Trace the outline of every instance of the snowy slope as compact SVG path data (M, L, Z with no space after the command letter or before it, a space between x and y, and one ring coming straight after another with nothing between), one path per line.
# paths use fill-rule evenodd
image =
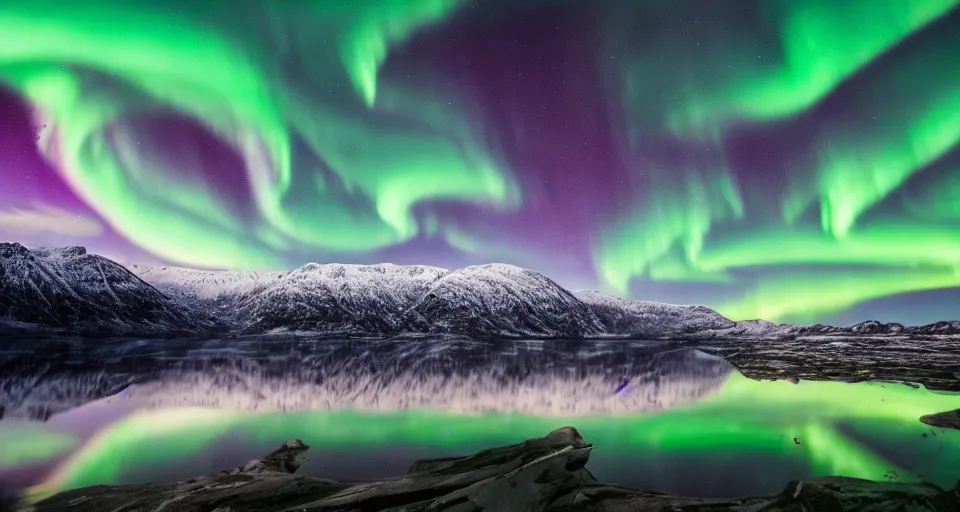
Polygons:
M575 296L590 307L602 320L606 333L624 335L631 335L654 338L706 338L730 336L759 337L785 337L798 335L802 327L788 324L776 324L764 320L732 321L713 310L701 305L677 305L638 300L626 300L596 291L576 291Z
M726 331L736 327L736 323L724 317L715 311L704 306L688 306L636 300L625 300L596 291L579 291L574 294L579 300L586 304L601 318L606 332L621 334L635 334L639 336L666 336L708 331Z
M152 266L130 265L130 271L166 294L188 303L207 303L254 292L265 287L288 272L283 271L273 272L201 270L168 266Z
M197 271L172 267L134 267L133 271L159 288L191 305L200 304L217 311L239 331L248 334L288 330L331 334L388 335L402 333L444 333L483 336L581 337L603 333L603 329L595 315L567 291L541 274L514 266L498 264L475 266L451 272L441 268L427 266L312 264L291 271L273 273Z
M915 328L869 321L847 328L819 325L799 326L755 320L735 322L704 306L685 306L618 298L595 291L570 292L538 272L503 264L478 265L453 271L427 266L311 264L290 271L268 272L207 271L172 267L131 266L131 271L103 257L88 254L82 247L30 250L19 244L1 243L0 248L0 335L24 335L37 327L85 334L174 335L185 333L224 335L298 331L334 335L390 336L400 334L452 334L479 337L579 338L615 335L652 338L705 339L725 337L785 339L800 336L887 335L960 335L960 322L942 322Z
M425 266L316 264L312 263L281 275L260 289L251 289L238 294L236 305L243 332L256 332L283 329L329 333L362 334L392 334L405 330L400 322L401 315L408 307L425 294L432 284L449 272L443 268Z
M570 293L551 280L536 272L505 264L491 264L467 267L447 274L432 285L425 295L412 306L406 317L406 325L414 331L453 333L481 336L522 336L579 338L602 334L603 327L599 319L589 308Z
M69 247L57 249L29 249L17 243L0 243L0 322L16 325L32 324L43 328L98 335L143 334L171 333L189 331L198 325L197 319L178 304L121 266L108 259L87 253L83 247Z

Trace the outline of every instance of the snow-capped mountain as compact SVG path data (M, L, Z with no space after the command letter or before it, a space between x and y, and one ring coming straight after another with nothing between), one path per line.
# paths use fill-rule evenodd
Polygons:
M400 334L450 334L477 337L566 338L617 336L678 339L747 338L785 339L800 336L869 335L960 335L960 322L943 322L915 328L869 321L847 328L818 325L800 326L755 320L735 322L704 306L684 306L618 298L595 291L570 292L538 272L503 264L478 265L453 271L427 266L311 264L290 271L264 272L206 271L171 267L131 266L129 270L103 257L88 254L82 247L31 250L14 243L1 243L0 248L0 332L10 335L37 331L105 335L171 336L191 333L217 336L287 332L384 337Z
M0 331L27 325L39 326L59 332L95 335L148 335L185 333L204 324L197 317L120 265L106 258L90 254L82 247L70 247L55 249L29 249L17 243L0 243Z
M252 289L237 294L235 304L241 329L245 332L261 332L279 329L328 333L359 334L390 334L405 331L401 318L406 309L426 293L433 283L448 273L445 269L426 266L316 264L312 263L280 275L270 283L259 289Z
M469 267L448 273L434 282L426 292L410 309L404 320L409 329L420 332L464 333L500 336L544 336L574 338L596 336L604 332L598 317L571 293L543 275L536 272L505 264L489 264Z
M221 312L221 316L243 333L286 331L304 331L329 334L386 335L405 333L462 334L475 336L582 337L599 335L604 332L597 317L568 291L541 274L510 265L494 264L469 267L451 272L441 268L427 266L312 264L288 272L252 273L189 270L172 267L151 267L131 266L132 270L161 290L189 304L200 304Z

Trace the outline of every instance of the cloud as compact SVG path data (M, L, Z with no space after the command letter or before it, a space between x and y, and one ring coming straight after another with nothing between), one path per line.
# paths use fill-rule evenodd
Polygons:
M0 210L0 233L21 235L52 234L73 237L96 237L102 234L104 229L99 221L49 205L40 203L33 203L30 207Z

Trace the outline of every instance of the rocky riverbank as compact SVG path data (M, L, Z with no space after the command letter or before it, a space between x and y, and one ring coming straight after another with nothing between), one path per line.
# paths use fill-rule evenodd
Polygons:
M948 491L930 484L878 482L838 477L789 482L781 493L739 499L707 500L636 490L598 481L585 467L592 448L573 427L562 427L542 437L457 458L417 461L404 476L373 482L339 482L325 479L294 476L309 447L300 440L289 441L273 452L242 467L177 482L119 486L96 486L65 491L19 509L38 512L69 511L99 512L164 510L219 512L275 511L324 512L382 511L386 512L575 511L781 511L785 512L836 511L960 511L960 483Z

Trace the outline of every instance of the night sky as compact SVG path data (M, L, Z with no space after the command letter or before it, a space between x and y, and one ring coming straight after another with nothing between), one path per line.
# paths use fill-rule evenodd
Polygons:
M626 297L712 306L731 318L847 324L869 318L915 324L960 317L960 0L588 0L580 1L482 0L72 1L3 0L0 4L0 238L35 245L81 245L122 262L228 269L283 269L316 262L430 264L449 268L503 261L540 271L569 288L597 288Z

